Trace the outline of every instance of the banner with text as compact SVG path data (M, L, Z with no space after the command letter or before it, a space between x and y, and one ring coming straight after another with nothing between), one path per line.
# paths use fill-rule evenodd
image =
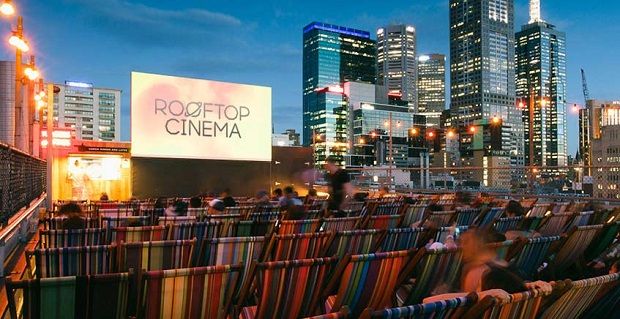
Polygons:
M131 156L142 157L208 159L227 160L271 161L271 88L259 86L132 72L131 77Z

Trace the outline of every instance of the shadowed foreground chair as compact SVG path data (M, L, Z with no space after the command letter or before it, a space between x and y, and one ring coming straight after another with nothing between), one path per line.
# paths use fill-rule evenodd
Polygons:
M160 241L165 239L166 235L166 226L142 226L140 227L117 227L112 229L112 239L117 243L126 242L124 243L135 242L139 242Z
M127 318L128 298L132 290L131 286L132 276L127 273L118 273L116 274L108 274L84 276L76 276L36 279L19 281L7 280L6 287L8 298L9 310L12 318L36 319L41 318L75 319L90 318L96 319L101 318ZM17 302L16 295L22 298L21 302Z
M239 276L243 265L226 265L220 266L189 268L145 272L143 279L143 287L138 314L138 318L155 319L173 318L178 319L191 319L195 318L214 319L223 319L228 318L233 297L238 289Z
M38 249L26 252L26 257L28 261L33 255L35 258L35 272L36 278L42 278L100 274L115 272L116 268L116 247L112 245L108 246L91 246Z
M543 236L550 236L559 235L563 233L566 226L573 216L573 213L568 213L552 214L546 217L545 218L537 231Z
M107 244L106 237L106 230L102 228L94 228L90 229L60 230L40 230L40 238L41 248L69 247L82 246L94 246Z
M510 295L508 300L500 300L494 297L490 296L485 297L468 311L462 318L465 319L475 319L479 318L490 319L535 319L541 305L542 300L546 294L537 290L531 290L525 292L515 293Z
M323 223L322 230L325 231L346 231L355 230L360 224L363 216L354 216L356 217L332 218L327 218L323 219Z
M421 318L444 319L460 319L466 311L477 301L477 296L475 293L465 297L457 298L428 303L396 308L391 308L374 311L370 317L374 319L414 319Z
M585 251L597 234L603 227L603 225L592 225L588 226L584 226L576 227L566 235L566 237L561 244L561 248L553 255L550 263L554 272L564 278L563 273L570 267L582 259Z
M528 280L536 277L537 271L545 259L549 250L550 245L559 240L561 236L552 236L550 237L543 237L531 238L524 240L522 239L515 244L515 248L509 252L508 258L515 268L519 270L521 276Z
M192 266L192 255L196 239L191 240L165 241L122 243L119 247L119 270L126 271L133 269L135 272L157 270L162 270L180 268L187 268Z
M598 233L586 250L585 255L586 261L589 261L597 257L605 251L613 242L618 235L620 228L620 221L616 221L605 225Z
M308 233L312 233L316 232L319 228L321 224L321 219L308 219L306 220L282 220L278 230L278 234L287 234Z

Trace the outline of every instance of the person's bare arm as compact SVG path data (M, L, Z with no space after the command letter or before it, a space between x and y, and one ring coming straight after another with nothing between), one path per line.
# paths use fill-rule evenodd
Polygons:
M350 196L350 197L354 195L354 189L353 185L349 182L348 182L343 185L343 189L345 193L345 195Z

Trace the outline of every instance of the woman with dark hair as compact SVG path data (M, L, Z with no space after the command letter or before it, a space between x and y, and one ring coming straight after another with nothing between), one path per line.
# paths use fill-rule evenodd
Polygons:
M63 229L81 229L86 228L86 220L82 216L82 210L80 206L75 203L68 203L61 206L59 210L59 215L67 217L63 222Z
M519 202L514 200L510 200L507 204L505 210L506 217L514 217L523 216L524 214L524 210L522 206Z

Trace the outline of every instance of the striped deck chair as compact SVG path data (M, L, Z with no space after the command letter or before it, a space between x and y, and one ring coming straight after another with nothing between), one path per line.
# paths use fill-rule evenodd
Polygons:
M400 225L402 216L400 215L378 215L376 216L370 216L366 225L365 229L389 229L396 228Z
M460 234L466 232L469 228L469 226L458 226L454 228L452 227L440 227L436 232L434 239L434 241L444 243L447 241L448 236L452 233L453 233L454 240L458 239L459 235ZM423 243L426 245L427 241Z
M127 243L132 242L157 241L165 240L166 236L166 226L143 226L141 227L116 227L112 229L112 237L114 242L119 243L123 242Z
M341 260L338 269L342 269L342 272L336 272L325 289L325 294L329 294L337 286L337 295L327 296L325 303L325 313L338 312L344 305L348 308L352 318L359 318L363 312L369 313L375 309L380 309L391 306L398 283L398 275L414 254L414 250L406 251L384 252L380 253L348 256Z
M200 208L188 208L187 211L187 216L192 216L196 217L197 220L202 220L202 217L207 214L207 208L202 207Z
M505 209L502 207L494 207L489 210L485 212L483 212L475 222L475 224L479 227L484 227L488 225L491 225L498 219L503 215Z
M280 218L282 214L280 211L267 211L265 212L254 212L249 214L246 218L247 220L258 221L265 221L276 220Z
M158 217L158 225L162 225L164 226L173 224L190 223L195 223L196 221L196 217L194 216L160 216L162 217Z
M566 226L573 216L573 213L568 213L552 214L546 217L545 218L538 229L538 231L541 235L546 236L561 235L564 231Z
M477 216L480 214L481 210L477 208L457 208L456 210L456 214L455 221L457 226L468 226L472 225Z
M561 202L559 203L555 203L552 208L552 213L555 214L561 214L566 212L570 205L570 202Z
M102 228L94 228L90 229L64 230L40 230L40 240L41 248L71 247L78 246L93 246L104 245L108 243L106 239L106 230Z
M510 295L508 300L500 300L492 296L488 296L482 299L463 316L464 319L482 318L487 319L535 319L540 308L543 298L549 294L536 290L531 290L525 292L515 293Z
M583 211L585 212L580 212L574 213L574 217L570 223L566 228L566 230L570 230L574 227L581 226L585 226L590 224L590 218L591 220L594 214L594 211Z
M331 218L327 218L323 219L323 223L322 228L323 231L342 231L355 230L360 224L363 216L355 216L353 217Z
M494 224L494 228L496 232L503 233L513 230L520 230L520 228L524 218L523 216L517 216L513 217L503 217L496 220Z
M404 227L410 227L412 224L421 222L424 220L426 211L428 206L424 204L420 205L419 203L414 205L407 205L404 210L403 219L401 225Z
M434 212L430 212L427 220L431 220L436 223L436 227L444 227L451 226L453 220L456 215L456 211L436 211Z
M564 294L544 311L539 317L541 319L568 318L579 318L589 307L597 302L597 297L601 297L599 293L603 290L608 291L610 287L617 287L620 283L620 273L616 273L603 276L575 281L570 284L568 291ZM584 317L587 318L605 318L603 317ZM615 309L617 315L618 308Z
M364 208L365 202L351 201L345 203L342 210L345 214L345 215L350 217L353 216L359 216Z
M119 263L118 269L121 271L128 271L133 269L135 272L157 270L161 270L181 268L187 268L192 266L192 255L196 240L161 241L123 243L119 247L119 255L118 259Z
M111 230L115 227L131 227L146 226L151 225L151 216L126 216L122 217L101 217L101 224L103 228L105 228L111 235Z
M126 273L83 276L73 276L13 281L9 278L6 283L9 309L12 318L26 318L30 319L47 318L77 319L88 318L127 318L128 301L131 290L132 275ZM21 302L17 302L16 295L21 296Z
M531 238L517 242L513 251L509 252L508 258L515 268L519 270L522 277L528 279L535 278L539 266L541 266L547 255L550 247L556 241L560 240L560 236L551 236L549 237L541 237Z
M508 256L510 251L516 243L512 240L507 240L502 242L492 243L487 244L488 248L489 247L496 252L497 259L507 261Z
M523 208L527 211L531 209L536 203L538 200L538 198L525 198L521 200L520 199L520 203Z
M462 260L462 254L459 248L451 248L443 247L436 249L431 249L421 248L400 275L399 283L403 283L396 293L396 299L399 306L412 305L422 302L424 298L429 296L434 289L440 286L454 287L459 279Z
M389 202L391 203L381 203L377 204L371 212L371 215L375 216L388 215L395 215L400 213L401 206L400 202L393 203Z
M528 217L542 217L546 215L546 214L549 210L550 204L537 203L539 204L534 204L530 210L526 215Z
M597 257L605 251L614 241L619 234L620 226L620 220L612 223L604 225L603 229L600 230L585 252L586 261L590 261Z
M242 265L227 265L219 266L177 269L158 271L151 271L144 273L142 291L139 304L138 318L161 319L167 318L184 319L196 318L211 319L227 319L230 312L233 297L237 292L240 273L243 267Z
M306 319L343 319L348 318L349 315L347 307L343 307L341 311L337 312L319 315L303 318Z
M544 216L525 216L522 221L519 230L532 232L539 228L541 224L545 218Z
M559 250L552 258L551 263L553 265L553 269L557 274L561 274L568 268L577 262L582 258L585 251L597 234L603 227L603 225L592 225L588 226L583 226L577 227L568 233Z
M285 220L281 221L278 231L278 234L286 234L307 233L313 233L317 231L321 225L321 219L307 219L305 220Z
M305 213L305 218L308 219L315 219L320 218L323 216L324 210L321 210L314 209L310 210L307 210Z
M444 319L454 319L461 318L466 311L477 301L477 294L472 294L468 296L428 303L396 308L391 308L374 311L369 318L376 319L414 319L421 318Z
M597 297L595 302L583 313L583 318L602 318L618 316L617 315L620 309L620 280L616 280L606 284L604 288L600 290Z
M35 263L34 275L38 278L91 275L96 274L112 273L116 271L116 247L112 245L104 246L92 246L70 247L39 249L32 251L26 251L26 257L29 261L34 255Z
M233 224L241 221L243 217L241 214L221 214L215 215L211 214L209 215L204 215L200 221L209 222L221 222L221 230L220 237L233 237L228 235L232 233L237 229L233 229Z
M263 319L267 318L294 319L314 315L319 303L319 297L338 260L337 258L318 258L310 259L257 263L254 279L258 301L256 306L244 307L241 311L240 318L244 319L257 318ZM249 292L249 281L242 289L242 301Z
M616 214L615 216L612 211L606 210L597 210L593 215L590 221L590 225L601 224L611 223L619 220Z
M43 221L43 225L45 230L57 230L64 229L63 224L67 217L65 216L59 216L55 217L45 218ZM99 218L95 217L85 217L85 228L100 228L100 222Z
M332 241L327 251L327 256L334 256L343 257L347 254L368 254L373 252L383 235L384 230L372 229L367 230L359 230L336 232Z
M198 245L204 239L214 238L218 237L221 231L221 222L196 222L194 223L186 223L174 224L170 225L167 236L167 240L188 240L194 238L198 239Z
M266 261L276 261L302 259L306 259L323 257L325 255L327 246L329 245L334 236L334 232L322 232L320 233L311 233L275 235L271 238L267 251L270 255L266 256Z
M385 231L384 237L380 245L380 251L384 252L387 251L391 251L408 250L417 247L420 234L425 230L422 228L393 228Z

